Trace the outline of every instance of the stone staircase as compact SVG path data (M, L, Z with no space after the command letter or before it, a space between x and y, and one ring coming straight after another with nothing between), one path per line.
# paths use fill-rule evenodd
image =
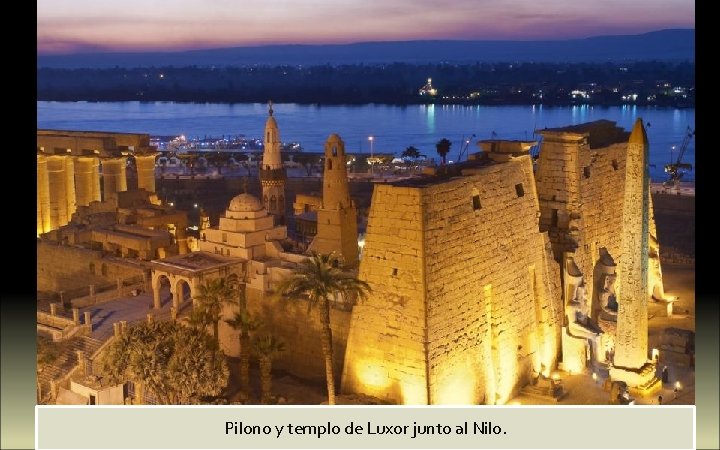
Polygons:
M80 336L61 343L53 343L50 339L41 336L39 339L46 339L49 345L59 345L62 349L60 353L52 363L38 367L37 380L41 395L39 399L39 403L44 404L51 399L51 381L58 382L67 376L78 364L77 355L76 351L84 351L87 356L93 355L100 347L104 342L87 336Z

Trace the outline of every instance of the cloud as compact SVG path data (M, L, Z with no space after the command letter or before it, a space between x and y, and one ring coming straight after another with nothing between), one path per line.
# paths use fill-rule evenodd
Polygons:
M71 49L76 46L79 52L89 48L116 49L168 49L253 45L273 43L342 43L373 40L450 39L521 39L583 37L600 34L642 32L661 28L694 26L694 4L685 0L556 0L550 2L527 0L339 0L126 0L119 2L88 0L38 0L38 49Z

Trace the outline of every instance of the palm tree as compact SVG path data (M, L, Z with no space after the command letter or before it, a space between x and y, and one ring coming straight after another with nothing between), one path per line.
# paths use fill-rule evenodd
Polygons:
M235 330L239 332L240 353L239 362L239 373L241 390L248 398L250 393L249 384L250 336L250 332L254 331L262 325L261 321L252 318L245 307L241 306L241 310L234 313L234 318L224 321Z
M408 146L403 152L401 155L402 158L407 158L416 159L420 157L420 153L418 149L413 146Z
M370 291L369 285L364 281L358 279L352 274L338 269L339 259L335 254L325 255L312 253L311 257L300 264L293 274L279 282L277 288L277 295L292 298L304 297L308 299L308 310L316 305L319 307L321 327L322 326L321 342L325 365L328 394L328 404L335 405L335 382L333 364L332 335L330 324L330 300L338 300L338 295L343 302L355 298L364 299Z
M446 163L446 156L449 152L452 143L448 139L444 138L438 141L436 145L437 153L441 156L442 160L442 164L445 165Z
M253 350L259 361L261 381L261 404L269 404L272 390L272 378L271 376L272 362L277 355L285 350L284 343L272 335L267 335L253 341Z
M199 402L202 397L220 395L227 383L229 374L224 357L218 348L217 341L213 339L205 332L200 333L177 322L160 321L151 323L144 322L132 327L124 334L114 339L110 345L104 350L102 358L102 373L110 383L121 383L131 381L146 388L160 404L186 404Z
M219 323L222 313L222 305L232 297L233 291L223 278L209 280L199 287L199 294L197 298L200 304L200 310L192 313L198 322L212 323L213 327L213 335L217 340L219 336Z

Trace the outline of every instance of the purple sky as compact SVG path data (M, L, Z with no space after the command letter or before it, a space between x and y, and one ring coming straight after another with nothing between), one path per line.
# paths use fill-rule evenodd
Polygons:
M559 39L610 34L634 34L666 28L695 28L695 0L344 0L130 0L116 1L94 0L37 0L37 33L39 53L70 53L83 51L168 50L290 43L344 43L364 41L434 39Z

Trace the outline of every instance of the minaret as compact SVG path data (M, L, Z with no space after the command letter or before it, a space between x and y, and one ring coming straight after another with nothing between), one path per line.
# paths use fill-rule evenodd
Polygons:
M622 255L620 261L620 285L618 303L617 326L615 345L614 367L610 371L610 378L626 382L628 386L642 392L656 385L654 367L648 357L648 303L649 295L647 286L649 238L649 210L648 141L641 119L638 119L633 128L627 148L623 211Z
M264 137L264 148L262 164L259 174L262 190L262 200L268 213L274 216L277 224L284 224L285 218L285 194L286 172L283 166L280 149L281 145L280 137L277 123L273 115L272 102L269 102L269 116L266 122Z
M317 233L308 250L327 255L332 252L342 257L345 266L351 268L357 266L358 256L357 210L349 195L346 158L344 143L338 134L332 134L326 142L324 151L325 157L323 183L323 195L322 206L317 213Z

